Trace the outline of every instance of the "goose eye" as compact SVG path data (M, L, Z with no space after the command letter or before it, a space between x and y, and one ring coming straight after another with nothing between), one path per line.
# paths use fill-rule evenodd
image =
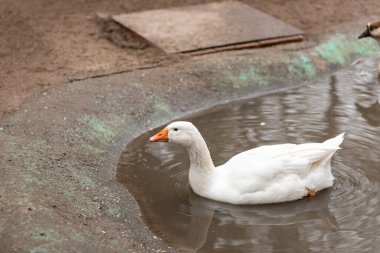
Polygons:
M178 128L175 128L172 130L177 131L178 131Z

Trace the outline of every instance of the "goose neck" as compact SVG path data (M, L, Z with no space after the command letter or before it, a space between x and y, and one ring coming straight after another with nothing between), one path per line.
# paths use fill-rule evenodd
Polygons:
M198 139L189 147L188 146L188 151L190 159L191 167L192 168L206 172L210 171L215 168L208 148L207 145L202 137Z

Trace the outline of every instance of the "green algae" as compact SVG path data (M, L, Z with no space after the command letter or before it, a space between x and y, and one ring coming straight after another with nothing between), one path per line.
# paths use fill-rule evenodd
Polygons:
M379 50L379 48L374 40L357 40L356 37L353 41L351 37L341 34L337 34L330 37L323 43L315 48L312 54L325 60L332 64L337 65L344 65L351 58L353 54L358 54L362 56L367 56L373 54Z
M107 208L106 212L109 216L114 217L120 217L120 216L122 213L121 209L117 206L115 206Z
M268 79L265 75L263 71L258 67L248 66L249 67L239 69L237 70L231 70L227 72L226 76L227 82L232 83L232 87L236 89L256 85L263 86L268 85Z
M169 104L162 100L159 100L155 99L153 106L153 108L157 110L167 114L171 114L172 112L171 106Z
M11 159L17 159L22 161L23 165L11 169L18 171L17 175L23 183L21 188L18 190L21 192L30 192L31 189L38 187L47 187L61 193L72 205L76 205L78 209L85 209L90 213L95 214L96 210L95 204L83 195L78 195L77 189L89 187L94 188L96 184L82 165L81 167L76 164L79 162L68 158L62 159L53 156L53 150L55 149L44 140L39 139L35 139L20 147L11 144L17 142L17 137L13 137L16 139L7 145L7 153ZM27 199L21 198L19 202L15 203L21 206L30 206L31 202ZM50 209L40 205L32 207L35 209L49 212ZM56 176L49 176L54 173L59 173L60 176L58 181ZM47 161L43 161L38 158L42 156L48 157ZM72 178L76 180L62 180L62 178Z
M79 184L80 187L83 188L95 188L96 186L95 182L88 176L86 172L79 170L71 169L73 170L70 170L72 176L76 179Z
M317 72L316 68L313 63L311 59L303 54L302 53L299 57L291 59L288 63L287 66L288 71L294 76L301 77L305 77L308 79L314 78Z
M54 245L58 245L63 242L63 238L61 238L57 232L52 229L41 228L39 229L33 229L36 231L31 231L31 233L30 238L37 242L39 242L41 245L34 247L30 250L30 253L40 253L48 252L48 248Z
M281 82L285 76L289 79L294 80L310 80L315 77L319 73L323 73L327 69L348 64L356 56L368 56L375 53L380 49L374 40L358 40L353 36L340 34L336 34L327 38L322 44L318 45L311 49L300 53L288 54L281 52L277 54L269 54L264 57L256 56L248 59L243 57L238 58L233 60L234 64L220 64L217 75L221 83L225 86L231 86L235 89L244 88L250 86L266 86L274 82ZM316 64L316 61L321 62L325 64Z
M114 128L112 122L108 121L103 121L93 115L85 115L84 120L89 124L91 131L92 129L91 133L96 137L100 139L105 139L103 140L109 141L115 138L117 134L115 133Z
M95 139L105 144L116 141L118 136L126 129L135 129L136 127L135 120L134 122L133 117L126 113L119 115L108 115L107 118L101 118L94 115L85 115L81 121L86 123L89 127L88 131L81 133L77 133L73 132L74 135L81 135L85 138ZM159 106L162 110L170 110L162 102ZM93 150L98 153L103 152L95 147L92 147ZM89 147L87 143L82 145Z
M45 247L43 246L39 246L32 248L30 251L30 253L46 253L47 251Z

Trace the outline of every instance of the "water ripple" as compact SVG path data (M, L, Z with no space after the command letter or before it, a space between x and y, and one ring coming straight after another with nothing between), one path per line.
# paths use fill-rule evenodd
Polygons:
M216 164L223 163L236 153L261 145L287 142L300 143L313 141L318 142L337 135L342 132L346 132L346 138L340 150L334 155L332 166L335 180L332 188L319 192L315 198L307 198L293 202L269 205L243 206L236 206L208 200L195 195L191 190L188 181L189 161L185 150L177 146L164 143L147 144L146 140L153 132L148 133L135 140L126 150L121 157L118 172L118 180L126 185L134 195L140 206L145 221L155 232L181 251L188 252L373 252L379 251L380 231L380 167L380 106L377 105L380 92L380 85L373 75L376 64L370 61L365 61L337 74L296 91L290 91L254 99L241 104L230 105L221 110L189 119L197 125L209 146L211 154Z

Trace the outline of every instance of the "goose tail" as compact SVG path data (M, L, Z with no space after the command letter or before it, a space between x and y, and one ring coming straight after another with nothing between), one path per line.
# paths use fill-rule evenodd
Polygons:
M326 144L332 147L334 147L338 149L340 149L340 147L339 147L343 141L344 139L344 134L346 133L342 133L337 136L333 138L329 139L322 143L325 144Z

